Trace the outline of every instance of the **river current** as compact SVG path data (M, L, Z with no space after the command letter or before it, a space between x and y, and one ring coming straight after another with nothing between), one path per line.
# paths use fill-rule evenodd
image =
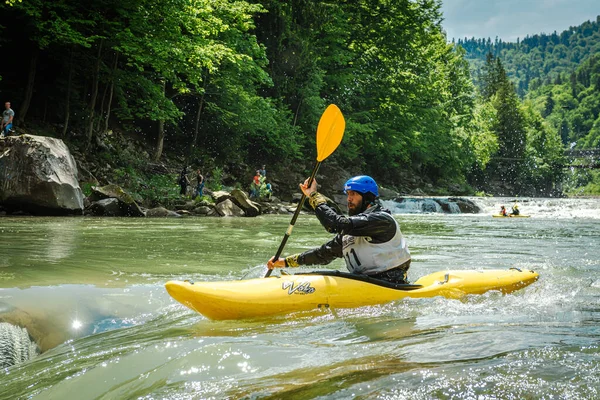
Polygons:
M529 399L600 399L600 199L519 199L521 212L531 218L491 218L502 204L509 206L513 198L472 198L483 210L478 214L423 213L418 205L409 206L388 202L408 241L413 260L408 278L412 281L437 270L523 268L539 271L539 281L508 296L493 291L459 300L440 298L406 299L378 306L291 314L259 320L211 321L172 300L163 286L170 279L229 280L263 276L265 261L275 254L290 221L290 216L272 215L249 218L194 218L167 219L0 217L0 322L26 328L27 332L0 328L0 337L14 337L17 348L25 337L34 339L36 352L21 346L22 362L0 370L0 399ZM313 215L300 215L283 254L290 254L318 246L330 238ZM341 259L327 267L346 270Z

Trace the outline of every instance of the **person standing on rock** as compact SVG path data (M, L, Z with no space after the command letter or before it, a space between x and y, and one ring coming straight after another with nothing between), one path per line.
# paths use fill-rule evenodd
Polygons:
M371 177L363 175L351 178L345 184L344 191L347 195L349 217L339 214L327 204L327 199L317 192L317 184L315 179L308 187L308 179L300 186L320 222L327 231L336 235L333 239L317 248L276 260L272 258L266 263L268 268L298 267L300 265L321 265L328 264L334 259L343 257L350 272L398 284L407 283L407 272L410 266L411 258L407 243L397 222L388 210L383 208L378 199L379 193L377 184Z
M259 197L260 193L260 189L262 178L261 173L260 175L260 170L256 170L256 173L252 180L252 181L250 185L250 198L252 199L256 199Z
M197 181L196 192L194 197L199 196L200 196L201 199L203 195L204 182L204 178L202 174L201 173L200 169L197 169Z
M5 102L5 109L3 112L2 125L2 129L0 135L3 137L9 136L8 135L13 125L13 121L15 113L14 112L11 108L11 103L9 102Z
M180 187L180 195L186 196L187 192L187 188L190 183L190 181L187 175L187 166L184 166L181 172L178 183L179 183Z

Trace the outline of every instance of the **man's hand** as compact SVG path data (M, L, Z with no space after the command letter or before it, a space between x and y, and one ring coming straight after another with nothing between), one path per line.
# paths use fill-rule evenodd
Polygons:
M317 188L317 184L316 179L313 179L313 180L310 187L308 187L308 182L310 178L307 178L303 184L300 184L300 187L303 193L308 197L314 192L316 192Z
M286 267L284 258L280 258L275 262L273 261L274 257L272 257L267 263L267 268L271 270L275 268L284 268Z

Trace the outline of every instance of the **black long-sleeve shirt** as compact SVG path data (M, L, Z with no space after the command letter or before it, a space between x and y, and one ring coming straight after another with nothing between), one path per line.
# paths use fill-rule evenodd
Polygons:
M392 239L396 232L396 225L392 216L389 210L385 209L378 203L357 215L347 217L339 214L332 208L325 203L316 206L315 213L320 222L329 233L336 233L336 237L319 247L305 252L299 255L297 260L300 265L323 265L328 264L336 258L342 258L342 239L343 235L362 236L366 236L370 237L372 243L384 243Z

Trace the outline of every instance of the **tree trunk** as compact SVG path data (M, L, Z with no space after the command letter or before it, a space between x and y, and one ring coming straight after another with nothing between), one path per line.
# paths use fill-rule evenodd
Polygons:
M155 150L154 161L157 162L159 161L162 154L164 141L165 132L164 131L164 119L162 119L158 121L158 138L156 148ZM162 84L163 94L167 93L166 92L166 84L164 80L160 83Z
M114 91L114 86L115 78L118 62L118 53L116 53L114 62L113 67L109 93L107 108L105 119L105 123L104 130L105 132L108 131L110 115L111 112L112 102Z
M92 95L90 100L89 111L89 122L86 141L86 149L89 149L92 141L93 135L93 129L95 113L96 99L97 101L99 82L99 78L101 58L101 54L103 41L101 40L98 47L97 62L96 61L95 72L93 78L93 84Z
M100 130L100 126L101 126L104 115L104 104L105 104L109 89L109 85L108 84L104 86L104 88L103 93L101 98L100 105L99 116L96 122L97 122L95 130L97 132L101 131Z
M68 76L67 89L65 103L65 115L63 131L62 130L61 136L63 139L66 138L66 134L68 130L69 125L70 113L70 95L72 86L73 66L73 47L70 51L69 68Z
M157 162L159 161L162 154L163 149L164 137L165 136L164 131L164 120L160 120L159 122L158 120L158 137L157 144L154 157L154 161Z
M22 125L25 119L32 98L35 79L37 66L38 53L38 49L36 47L33 52L31 57L27 84L23 101L18 111L17 116L17 121L19 125Z
M301 98L296 109L296 110L294 117L293 124L294 128L296 126L299 113L302 102L302 100Z
M186 165L187 165L191 157L192 156L198 140L199 132L199 127L200 119L204 103L205 92L200 96L197 112L195 120L195 126L193 139L191 143L188 156L186 161Z
M198 142L199 134L199 129L200 119L202 112L204 104L206 89L208 85L209 77L210 77L208 72L205 68L204 73L204 78L203 82L202 95L200 96L195 122L194 134L185 163L187 165L192 156Z

